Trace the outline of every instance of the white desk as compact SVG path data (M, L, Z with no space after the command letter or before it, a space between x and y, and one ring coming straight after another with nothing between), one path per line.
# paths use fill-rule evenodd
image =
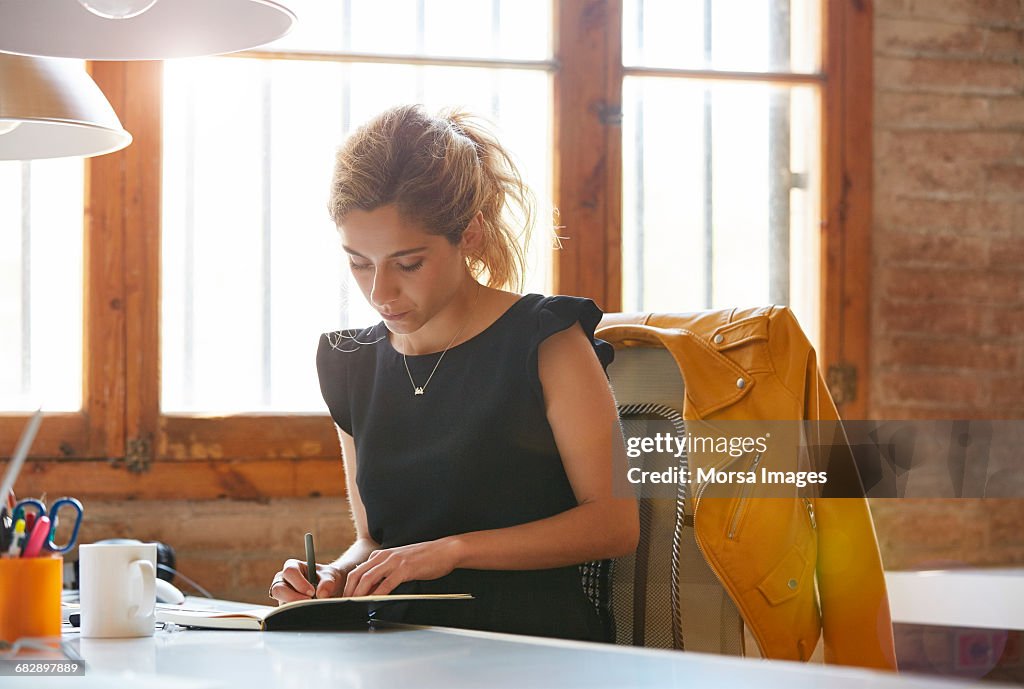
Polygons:
M977 569L885 572L893 622L904 623L1006 630L1024 630L1024 568Z
M459 630L391 625L374 630L325 633L299 632L159 631L151 638L124 640L74 640L90 669L89 676L72 678L1 678L4 687L62 687L120 689L225 687L242 689L319 687L368 689L413 686L426 689L560 687L585 689L667 687L755 687L759 689L854 689L932 689L991 686L862 670L776 661L743 660L702 654L630 648Z

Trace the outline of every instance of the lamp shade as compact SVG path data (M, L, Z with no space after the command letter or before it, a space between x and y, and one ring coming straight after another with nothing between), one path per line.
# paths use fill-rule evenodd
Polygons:
M285 7L269 0L156 0L155 4L144 0L123 0L119 4L126 7L124 18L108 18L87 9L85 5L96 6L104 3L75 0L0 0L0 51L25 55L65 57L93 60L154 60L226 53L247 49L273 41L287 33L297 18ZM143 11L133 15L130 10L135 4Z
M0 53L0 160L26 160L77 156L87 157L119 150L132 142L132 136L123 129L117 116L101 91L80 63L64 59L30 57Z

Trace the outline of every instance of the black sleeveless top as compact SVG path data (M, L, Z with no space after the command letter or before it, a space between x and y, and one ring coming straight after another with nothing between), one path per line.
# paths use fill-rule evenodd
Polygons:
M335 423L355 439L358 489L365 508L370 536L384 548L437 539L448 535L511 526L552 516L577 505L546 417L537 362L538 346L545 338L580 322L604 368L613 360L612 346L593 337L602 312L588 299L530 294L523 296L483 332L448 350L423 395L415 395L401 354L390 345L383 322L366 329L327 333L320 337L317 365L322 393ZM609 640L595 609L584 594L578 566L540 570L508 571L458 569L441 579L402 583L394 593L472 593L476 600L434 603L388 604L376 613L380 619L589 640ZM440 357L439 353L407 356L408 368L417 385L423 385Z

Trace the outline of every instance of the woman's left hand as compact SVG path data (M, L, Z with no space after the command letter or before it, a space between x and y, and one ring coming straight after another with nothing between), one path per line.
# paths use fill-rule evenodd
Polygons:
M366 561L356 567L348 573L343 596L382 595L390 594L399 584L407 581L436 579L446 575L456 568L458 555L458 544L454 538L444 538L436 540L418 543L392 548L373 551Z

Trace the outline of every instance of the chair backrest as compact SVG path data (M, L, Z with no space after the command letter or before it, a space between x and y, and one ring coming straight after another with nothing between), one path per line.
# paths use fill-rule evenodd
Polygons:
M614 626L616 643L744 656L744 630L739 612L702 555L694 537L692 505L685 484L680 484L674 498L640 498L641 534L637 553L612 561L610 576L610 605ZM608 370L626 437L640 437L657 432L671 432L680 437L685 436L685 423L682 417L684 390L683 378L671 353L660 347L631 347L619 349ZM670 460L685 468L686 454Z

